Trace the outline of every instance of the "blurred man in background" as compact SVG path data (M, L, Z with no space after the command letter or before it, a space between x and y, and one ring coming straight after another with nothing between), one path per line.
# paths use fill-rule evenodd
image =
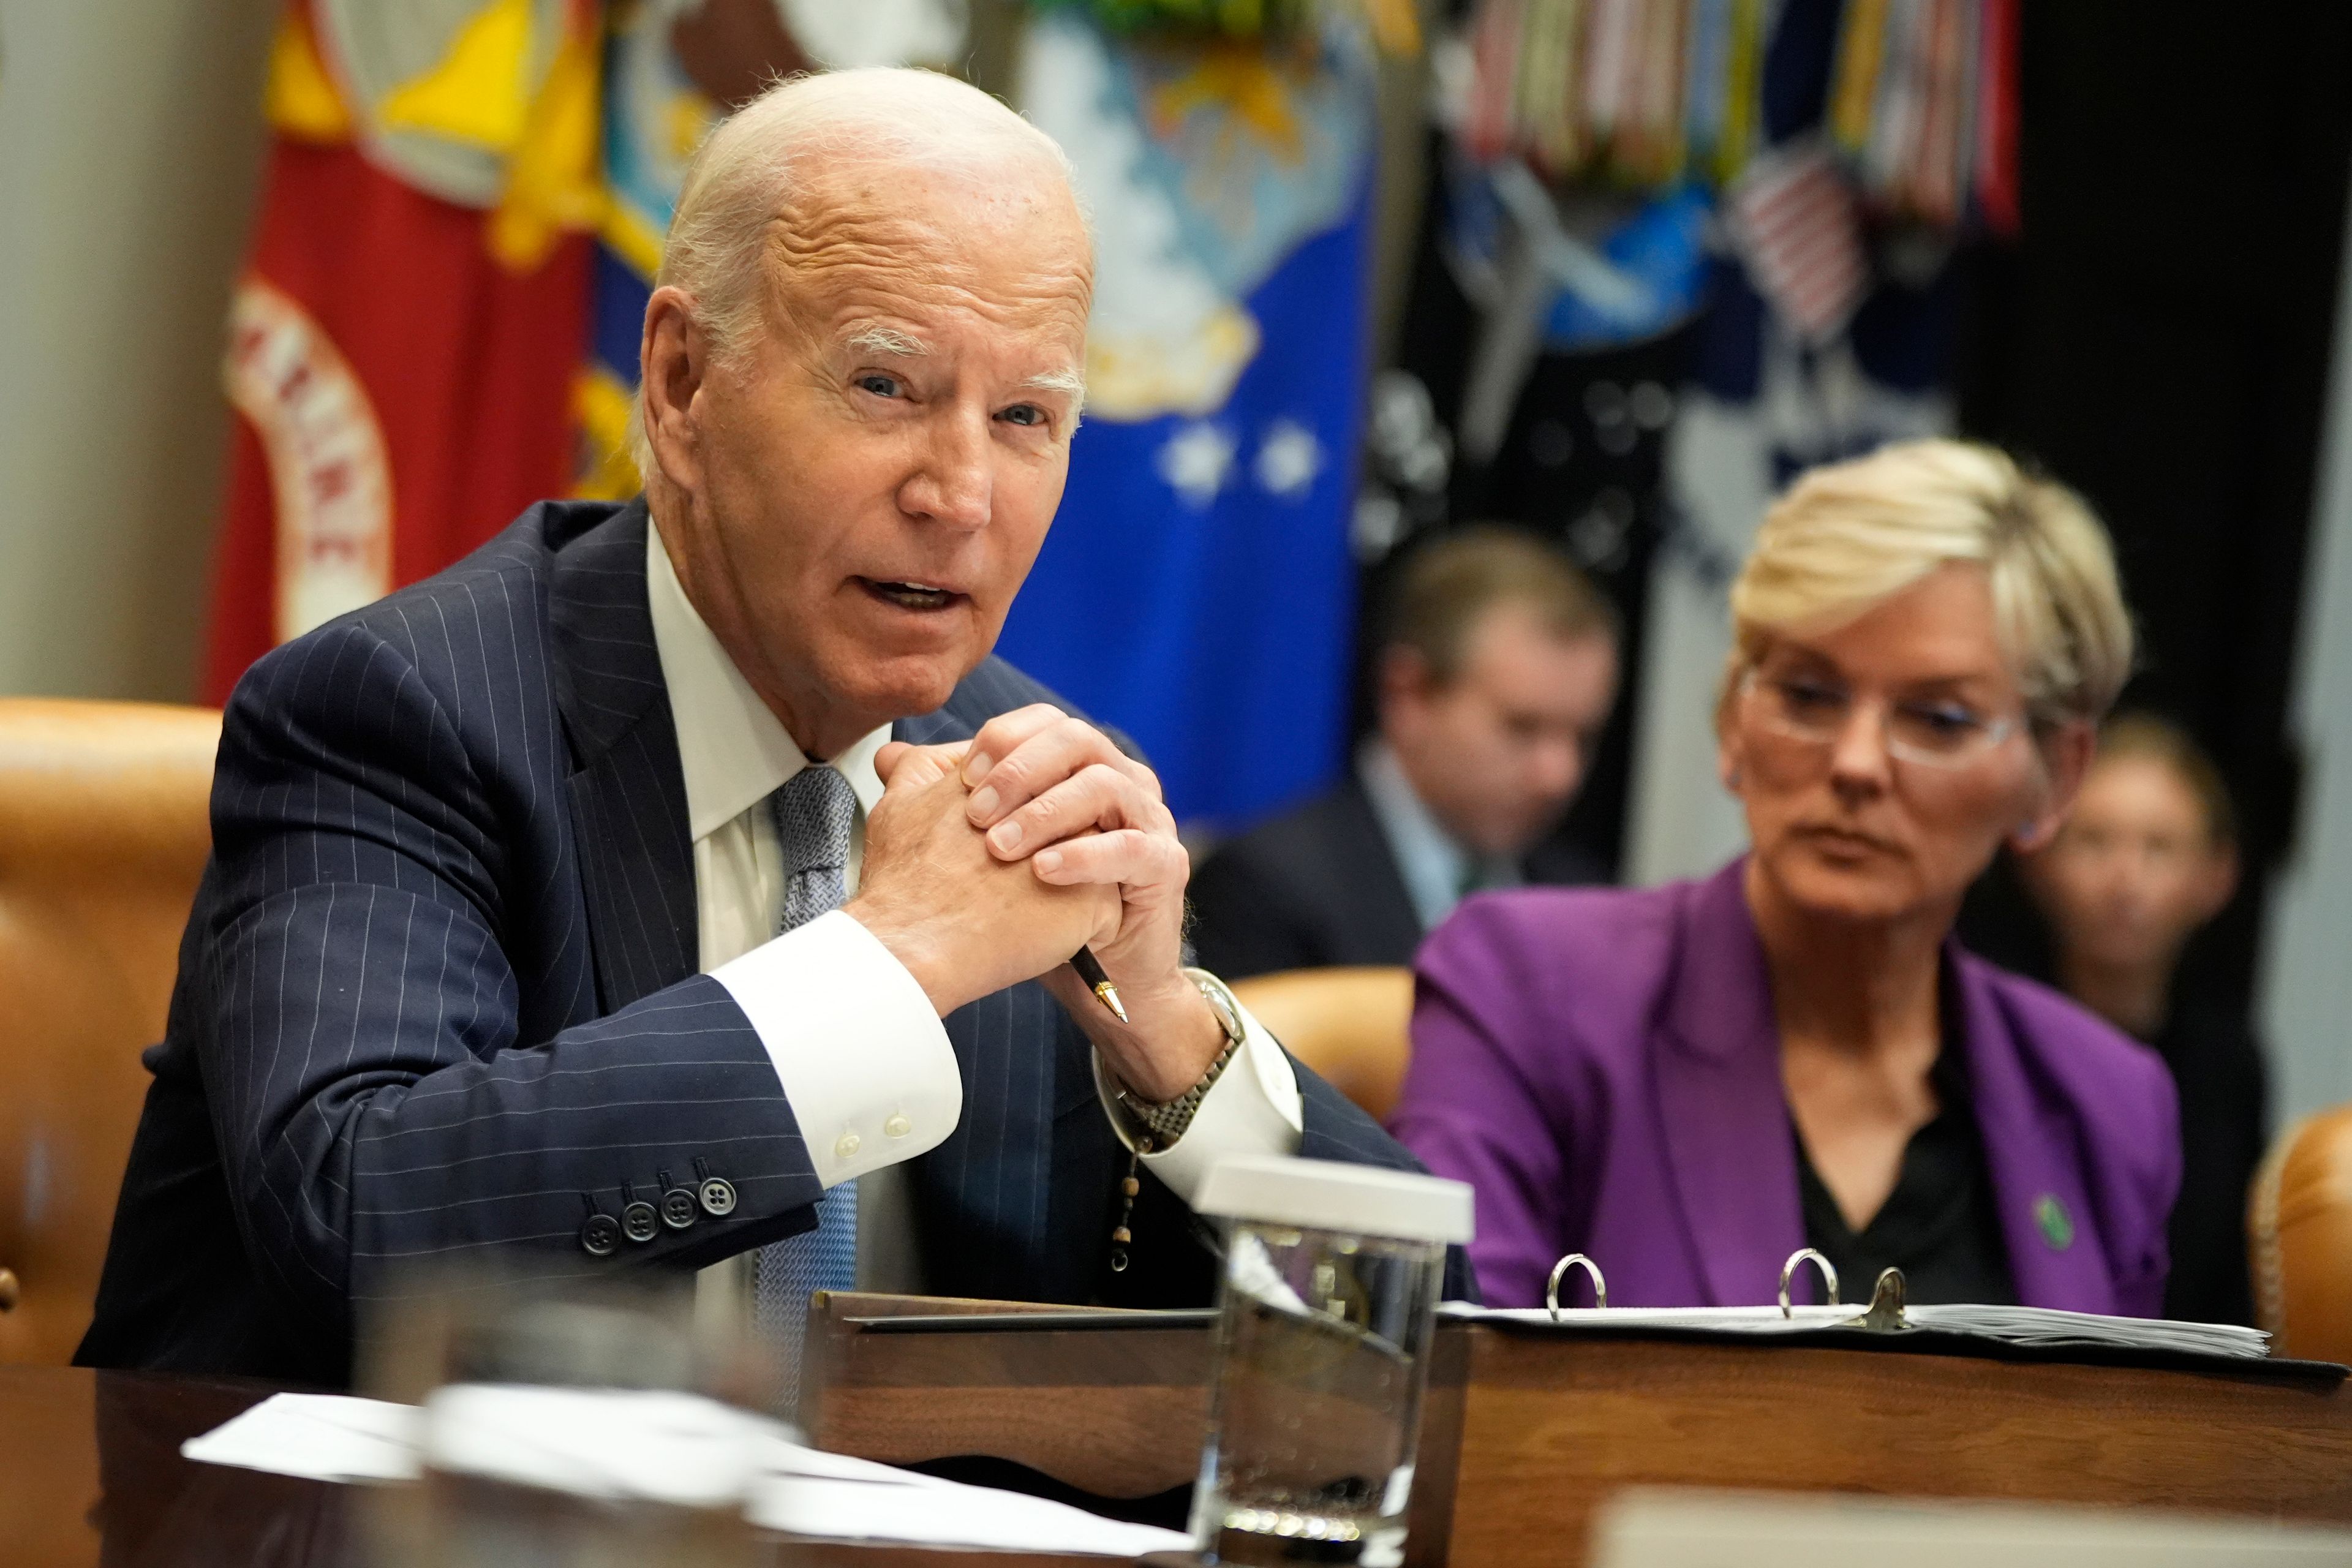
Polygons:
M2231 805L2216 768L2186 732L2165 720L2126 714L2104 728L2094 765L2065 825L2048 847L2024 862L2025 876L2052 926L2055 978L2074 998L2160 1051L2179 1089L2184 1180L2168 1231L2172 1267L2164 1307L2168 1318L2252 1323L2244 1216L2247 1192L2264 1144L2264 1082L2261 1054L2241 1013L2178 992L2179 957L2189 938L2225 906L2237 886L2238 864Z
M1192 897L1201 963L1231 976L1326 965L1406 964L1421 940L1466 893L1494 887L1598 880L1599 868L1566 846L1545 842L1573 801L1615 697L1619 676L1618 628L1612 608L1580 572L1554 548L1520 532L1482 525L1429 544L1405 564L1376 635L1377 729L1338 788L1222 847L1195 875Z

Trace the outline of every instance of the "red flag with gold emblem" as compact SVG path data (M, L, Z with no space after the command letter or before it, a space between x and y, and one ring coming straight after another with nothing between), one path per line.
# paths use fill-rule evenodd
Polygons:
M216 702L268 647L454 562L536 500L565 491L575 469L572 388L586 343L593 228L602 209L597 171L599 8L595 0L291 0L274 47L267 99L273 140L257 236L232 306L225 379L238 416L219 552L206 690Z

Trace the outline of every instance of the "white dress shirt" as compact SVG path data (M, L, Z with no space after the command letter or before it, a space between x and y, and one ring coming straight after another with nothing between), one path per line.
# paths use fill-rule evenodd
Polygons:
M1365 742L1358 755L1359 774L1376 818L1390 847L1423 931L1433 931L1460 901L1466 887L1487 889L1518 886L1524 881L1524 868L1510 857L1475 857L1452 839L1414 790L1392 750L1377 737Z
M837 910L775 937L785 887L783 855L768 797L810 762L743 677L686 596L656 528L648 521L647 581L651 623L677 730L693 847L701 968L730 990L766 1047L822 1183L859 1179L858 1281L862 1289L920 1289L920 1259L915 1256L911 1186L901 1165L948 1138L963 1104L960 1069L943 1026L915 977L855 918ZM1296 1075L1274 1039L1244 1014L1245 1040L1174 1148L1141 1156L1146 1166L1189 1204L1215 1160L1234 1152L1296 1152L1304 1124ZM866 816L884 793L873 759L890 733L885 725L832 758L858 801L845 879L850 893L858 888ZM1097 1058L1095 1070L1107 1117L1130 1148L1132 1136ZM742 1277L728 1264L705 1271L717 1288L738 1291Z

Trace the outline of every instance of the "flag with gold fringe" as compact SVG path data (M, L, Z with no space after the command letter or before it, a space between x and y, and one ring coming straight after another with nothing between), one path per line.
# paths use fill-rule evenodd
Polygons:
M576 467L573 408L590 279L590 230L603 207L598 174L601 6L585 0L290 0L274 43L265 97L272 142L253 247L233 296L224 377L237 417L221 534L205 691L219 701L254 658L274 645L449 563L537 499L565 490Z

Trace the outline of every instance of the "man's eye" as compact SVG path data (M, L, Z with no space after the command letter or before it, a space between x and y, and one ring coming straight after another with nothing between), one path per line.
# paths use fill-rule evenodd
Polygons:
M1016 425L1032 426L1044 425L1049 421L1045 410L1034 405L1024 404L1014 405L1003 411L999 417Z
M855 384L861 389L879 397L897 397L900 392L900 384L896 378L878 373L867 373L857 377Z

